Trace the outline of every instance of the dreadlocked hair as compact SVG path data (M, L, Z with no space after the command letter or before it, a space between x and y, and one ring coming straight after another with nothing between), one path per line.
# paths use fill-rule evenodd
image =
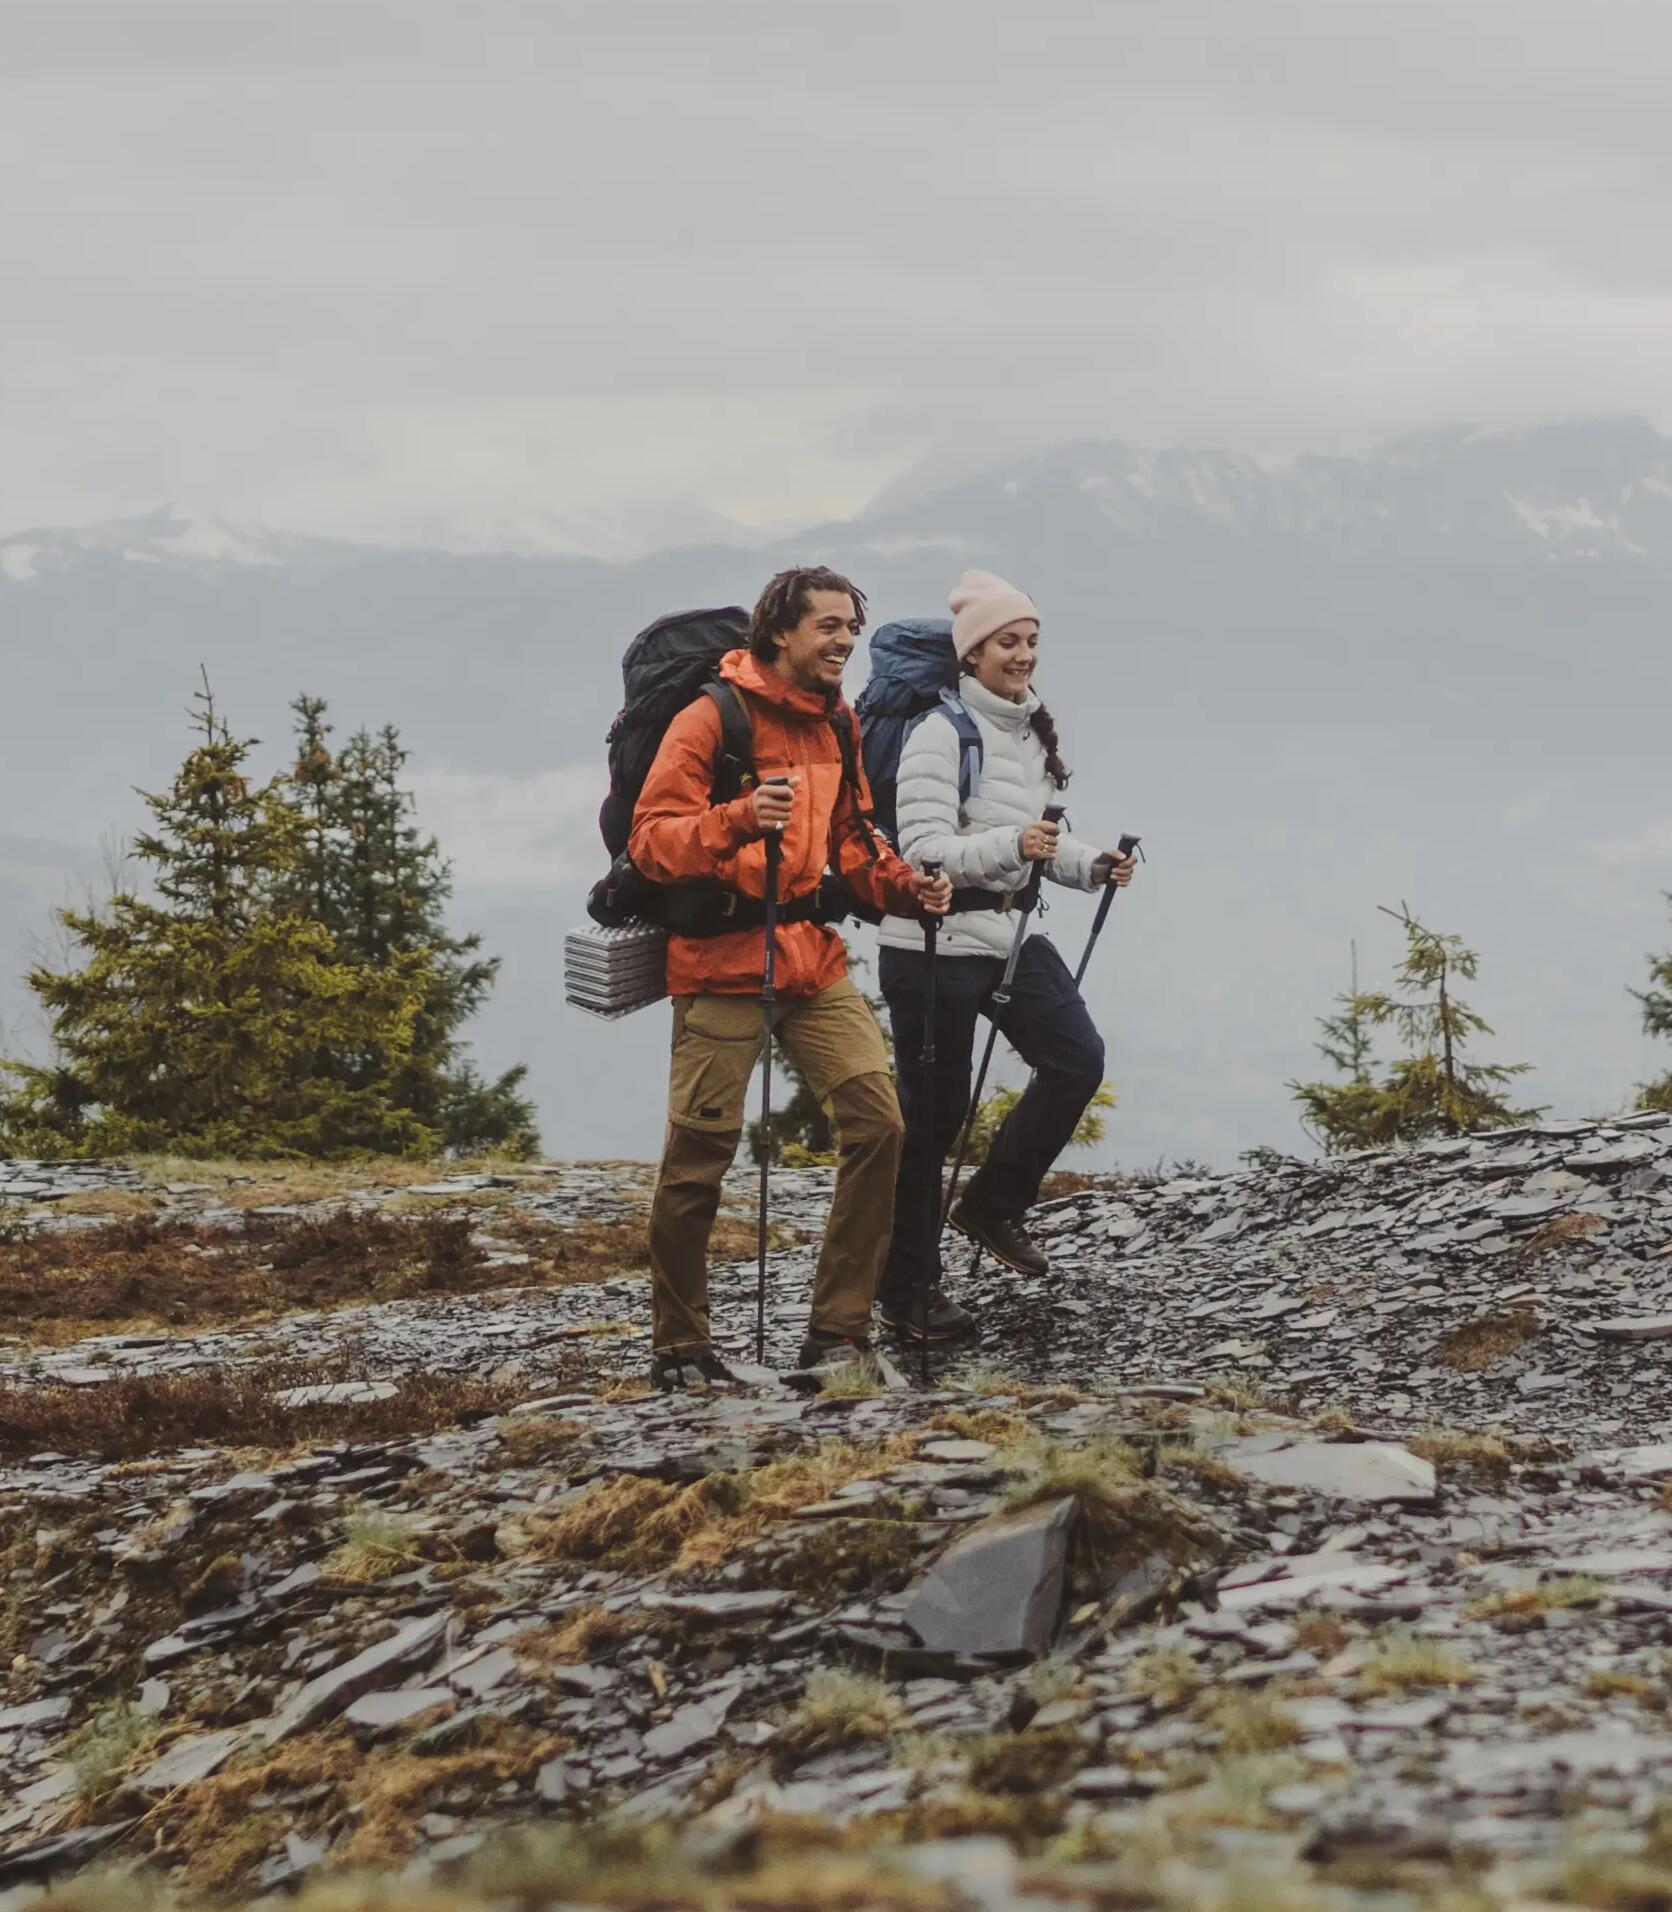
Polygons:
M810 594L816 591L842 592L852 599L860 626L864 625L867 609L866 596L848 579L826 566L788 568L772 577L762 591L749 618L749 650L762 662L771 662L776 654L775 637L794 629L810 609Z
M1047 708L1042 703L1032 714L1031 727L1046 751L1046 771L1059 792L1066 787L1071 775L1060 755L1058 733L1055 722Z

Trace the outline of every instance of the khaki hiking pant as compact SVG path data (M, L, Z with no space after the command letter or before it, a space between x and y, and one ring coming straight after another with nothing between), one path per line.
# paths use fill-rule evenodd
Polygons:
M811 1328L848 1338L868 1334L875 1290L889 1242L894 1188L904 1127L883 1039L871 1008L846 977L812 998L779 1002L774 1019L775 1038L795 1061L832 1122L839 1158L834 1195L815 1277ZM711 1347L706 1248L721 1197L721 1184L741 1140L749 1088L762 1048L762 1008L758 997L705 995L675 998L667 1137L652 1208L650 1231L654 1349L698 1352Z

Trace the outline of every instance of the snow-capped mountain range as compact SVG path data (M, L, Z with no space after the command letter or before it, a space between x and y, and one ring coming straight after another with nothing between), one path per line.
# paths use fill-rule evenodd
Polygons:
M1143 832L1153 861L1119 913L1093 984L1121 1095L1110 1150L1125 1161L1188 1153L1227 1163L1251 1141L1300 1144L1283 1081L1313 1068L1312 1020L1345 983L1352 940L1366 978L1384 978L1396 938L1375 905L1402 899L1482 949L1480 1004L1502 1033L1488 1051L1539 1064L1529 1094L1581 1113L1608 1107L1657 1067L1626 991L1671 933L1659 892L1672 888L1672 441L1641 422L1620 421L1405 440L1361 459L1074 444L948 486L901 480L862 515L752 548L741 531L615 563L571 555L373 549L168 510L114 524L0 536L0 1025L29 1022L18 983L28 936L45 937L68 871L98 887L100 838L140 823L134 789L164 784L184 750L182 711L205 665L229 720L282 762L289 701L302 691L327 697L339 728L393 721L409 742L425 820L457 857L464 912L508 961L480 1037L487 1062L529 1059L551 1146L566 1153L646 1154L656 1146L662 1020L650 1015L602 1030L555 1009L554 956L593 869L601 739L619 697L618 657L634 630L676 605L750 600L767 573L792 560L837 563L870 592L873 619L936 612L965 565L992 567L1034 592L1046 619L1041 687L1060 720L1081 833ZM1049 923L1066 943L1082 934L1076 900L1058 898Z
M1397 441L1363 457L1265 454L1212 449L1140 449L1116 442L1088 441L1015 462L954 485L919 491L907 477L846 526L822 526L809 535L894 555L919 545L938 550L978 542L1021 514L1060 513L1122 539L1154 541L1218 531L1238 537L1323 540L1341 556L1434 549L1477 556L1533 553L1550 559L1634 556L1672 565L1672 440L1639 419L1513 431L1459 431ZM235 567L328 569L393 555L390 550L283 531L165 505L146 515L78 528L31 529L0 536L0 578L22 584L94 556L183 570ZM505 534L501 556L619 559L625 541L606 522L546 524L535 515ZM771 541L719 516L692 509L663 546L755 549ZM474 543L454 556L494 556L493 549Z

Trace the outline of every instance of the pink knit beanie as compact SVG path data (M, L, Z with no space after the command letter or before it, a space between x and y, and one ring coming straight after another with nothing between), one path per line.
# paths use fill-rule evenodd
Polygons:
M967 570L949 592L949 603L953 616L953 643L960 661L989 636L1014 621L1028 619L1038 623L1040 615L1032 599L995 574L980 570Z

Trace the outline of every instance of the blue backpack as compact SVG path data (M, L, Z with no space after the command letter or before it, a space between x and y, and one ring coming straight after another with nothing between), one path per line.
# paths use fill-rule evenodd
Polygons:
M870 641L870 675L854 706L860 722L864 765L873 800L873 822L897 841L897 786L899 766L906 738L924 718L939 709L952 724L960 742L959 801L966 805L980 782L984 748L978 724L957 695L958 669L949 620L900 620L881 626Z

